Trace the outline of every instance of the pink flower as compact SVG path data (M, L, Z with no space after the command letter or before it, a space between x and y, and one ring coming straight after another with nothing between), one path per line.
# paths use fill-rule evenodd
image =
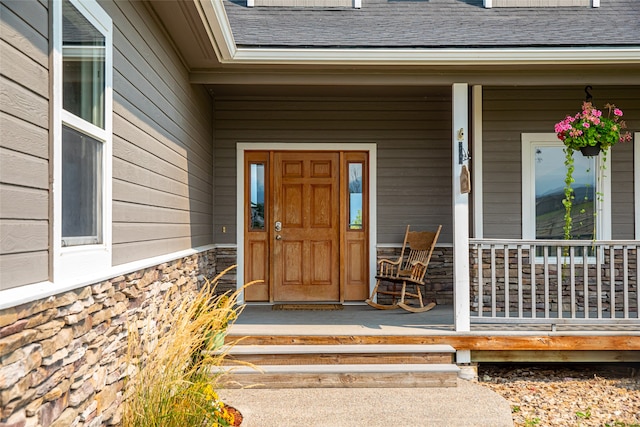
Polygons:
M588 122L584 122L583 125L583 127L588 128L590 127L590 123Z
M616 108L613 113L614 113L614 115L619 117L623 116L623 113L620 109Z

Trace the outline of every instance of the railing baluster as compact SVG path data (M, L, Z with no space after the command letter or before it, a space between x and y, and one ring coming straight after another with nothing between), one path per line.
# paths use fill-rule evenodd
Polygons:
M570 248L570 289L571 311L571 318L576 318L576 303L575 280L575 249L572 245Z
M582 258L583 269L584 291L584 309L585 315L584 313L585 318L590 318L589 307L589 277L588 254L588 248L586 245L582 247L583 251Z
M615 284L616 280L615 273L615 248L612 244L609 248L609 254L610 264L609 269L610 291L610 315L612 319L616 318L615 294L616 294Z
M563 249L561 246L556 246L556 264L557 296L557 318L561 319L563 316L563 273L562 275L563 257L562 255Z
M484 286L483 269L483 263L482 244L477 244L478 264L478 315L479 317L483 316L483 303L484 289L483 284Z
M532 318L536 319L537 315L537 293L536 286L537 282L536 267L536 255L537 249L536 245L531 245L529 251L530 266L531 270L530 272L531 278L531 302Z
M622 246L623 264L623 319L629 319L629 294L628 271L628 246L624 245Z
M522 245L517 245L517 262L518 274L517 278L518 294L518 315L521 319L523 316L523 286L522 263Z
M550 307L549 298L549 265L548 246L543 246L544 262L544 302L545 318L549 318L549 311Z
M510 318L509 288L509 249L508 245L504 245L503 253L504 263L504 283L505 291L504 289L505 297L504 309L505 313L505 318Z
M600 248L596 248L596 284L597 306L597 318L602 320L602 270L602 259L601 252Z
M492 317L496 317L497 306L496 302L497 298L496 285L496 258L495 247L493 244L491 247L491 297L492 309L491 314L492 312Z

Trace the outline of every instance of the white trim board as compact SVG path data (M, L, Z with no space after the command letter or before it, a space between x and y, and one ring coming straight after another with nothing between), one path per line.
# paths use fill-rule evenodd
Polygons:
M216 245L206 245L142 260L132 262L112 267L108 272L99 272L103 274L86 277L77 280L55 283L47 281L26 285L0 291L0 310L46 298L51 296L78 289L82 287L102 282L121 275L125 275L134 272L211 250L216 248Z
M376 272L377 208L377 145L373 143L278 143L246 142L236 144L236 165L237 169L236 182L236 193L237 197L236 214L237 233L236 237L237 247L237 286L239 290L245 282L244 277L244 228L241 224L244 224L244 157L245 151L251 150L258 151L280 151L284 150L295 151L365 151L369 153L369 219L370 223L369 232L369 279L375 278ZM239 296L239 303L244 303L244 293ZM372 291L372 280L370 280L368 291Z

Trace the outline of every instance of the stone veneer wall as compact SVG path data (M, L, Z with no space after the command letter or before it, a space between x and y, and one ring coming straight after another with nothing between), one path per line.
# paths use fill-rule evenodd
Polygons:
M426 279L426 289L421 290L425 302L435 301L439 305L453 305L453 248L449 247L436 247L433 253L427 270ZM397 260L400 254L401 248L378 248L377 253L377 260L386 259ZM390 296L379 295L381 303L389 303Z
M169 289L179 287L182 292L191 292L206 279L214 278L219 255L225 266L231 264L224 251L214 249L71 291L0 311L0 427L54 426L59 427L78 426L118 425L121 421L122 392L126 370L127 326L132 321L149 317ZM226 277L219 283L218 290L235 289L235 274Z

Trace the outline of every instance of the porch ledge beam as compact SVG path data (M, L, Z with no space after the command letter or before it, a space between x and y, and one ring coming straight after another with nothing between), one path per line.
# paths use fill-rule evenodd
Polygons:
M421 344L425 345L442 344L449 345L458 350L485 351L491 350L498 351L514 351L518 350L539 351L587 351L610 350L640 351L640 334L627 332L603 332L583 331L577 335L568 332L558 333L546 333L534 332L513 334L513 331L490 331L482 330L462 334L448 335L444 333L440 335L385 336L375 335L322 336L302 335L261 335L243 336L243 345L298 344ZM232 329L229 338L234 338Z
M629 69L624 67L604 72L598 68L590 69L586 66L578 71L574 68L567 70L542 70L520 69L502 70L467 67L464 71L454 70L449 67L441 67L437 70L429 69L412 72L387 70L383 73L373 70L328 70L320 72L316 69L308 71L300 69L293 70L235 69L191 71L189 78L191 84L230 85L252 85L321 86L325 85L342 86L413 86L436 85L448 86L456 82L463 81L473 85L512 86L510 85L528 86L553 85L557 86L578 85L637 85L640 68L640 64Z

